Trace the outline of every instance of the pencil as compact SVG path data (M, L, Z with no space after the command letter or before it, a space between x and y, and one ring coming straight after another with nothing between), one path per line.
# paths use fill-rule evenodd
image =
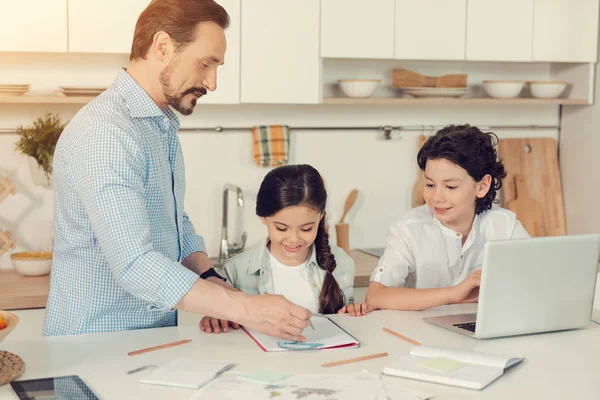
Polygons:
M337 361L328 363L322 365L322 367L331 367L351 363L362 361L388 356L388 355L387 351L383 353L373 354L371 355L354 358Z
M389 329L384 327L383 330L383 331L388 333L398 338L406 341L417 346L421 345L422 344L409 338L400 334Z
M191 342L191 339L186 339L188 340L183 340L169 343L152 347L138 350L134 351L128 353L128 356L132 356L144 353L162 349L184 344Z
M311 328L314 330L315 330L314 326L311 320L309 318L309 323Z

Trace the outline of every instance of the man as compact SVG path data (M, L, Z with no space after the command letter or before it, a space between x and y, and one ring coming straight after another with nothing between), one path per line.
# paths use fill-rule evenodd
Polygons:
M268 334L291 340L305 340L301 335L311 315L309 311L274 295L250 296L230 289L212 269L201 237L197 235L183 207L185 188L183 157L177 134L179 122L170 106L184 115L191 114L199 98L216 88L216 70L223 63L226 46L224 30L229 25L229 17L224 9L212 0L154 0L140 15L135 29L129 68L121 71L112 85L79 112L62 133L54 155L55 231L53 269L44 327L44 335L61 335L173 326L177 324L177 309L206 314L245 325Z

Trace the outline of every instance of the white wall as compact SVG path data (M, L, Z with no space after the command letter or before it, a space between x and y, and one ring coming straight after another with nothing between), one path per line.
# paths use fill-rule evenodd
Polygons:
M559 159L565 209L567 232L569 234L600 233L600 212L597 212L595 205L600 197L600 187L599 183L600 163L599 155L600 145L600 103L597 99L597 91L594 105L584 107L576 106L565 106L562 112ZM594 89L598 88L600 84L600 69L596 63Z
M383 141L376 131L292 131L291 163L309 163L315 166L325 178L330 198L328 212L333 223L340 218L346 197L352 188L359 189L358 201L347 219L351 226L351 247L384 246L384 236L391 222L410 210L411 191L417 175L416 157L417 133L395 134L391 141ZM287 124L291 126L366 126L394 125L441 125L451 123L469 123L477 125L558 125L558 106L425 106L330 106L254 105L225 106L203 105L200 100L195 113L188 117L181 117L183 127L212 127L216 125L247 127L258 124ZM230 238L238 238L243 228L249 232L248 246L254 244L266 234L254 212L256 193L263 177L268 170L254 166L251 131L230 133L182 132L180 136L186 161L187 183L186 208L199 233L205 237L210 255L216 255L219 247L223 183L228 182L241 186L247 202L239 214L231 201L230 220L235 225L230 231ZM8 229L17 236L19 248L25 250L47 250L52 241L52 189L33 186L26 159L14 152L15 134L0 134L0 175L6 175L17 182L18 193L0 204L0 229ZM47 90L59 85L107 85L116 76L119 66L126 65L127 59L121 56L91 56L13 55L0 58L0 80L9 83L32 83L34 91ZM38 116L48 111L58 112L67 121L74 116L80 106L64 105L18 105L0 104L0 129L13 128L21 124L29 124ZM498 131L499 137L544 136L557 137L556 131ZM0 258L0 268L10 268L10 259L6 255Z

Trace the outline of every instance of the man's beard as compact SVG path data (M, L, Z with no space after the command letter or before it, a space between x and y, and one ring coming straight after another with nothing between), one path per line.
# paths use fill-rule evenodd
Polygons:
M171 84L171 75L173 71L173 61L171 61L167 67L161 72L159 78L167 104L180 113L186 116L192 114L197 101L197 98L192 99L189 106L184 105L184 98L186 95L196 93L202 95L202 96L206 94L206 88L198 88L194 87L189 89L178 95L176 94Z

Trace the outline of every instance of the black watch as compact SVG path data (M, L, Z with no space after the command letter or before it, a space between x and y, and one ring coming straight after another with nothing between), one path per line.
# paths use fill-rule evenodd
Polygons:
M220 279L224 281L227 281L227 279L219 275L214 268L213 269L212 267L201 274L200 273L200 278L205 279L209 278L210 277L215 277Z

